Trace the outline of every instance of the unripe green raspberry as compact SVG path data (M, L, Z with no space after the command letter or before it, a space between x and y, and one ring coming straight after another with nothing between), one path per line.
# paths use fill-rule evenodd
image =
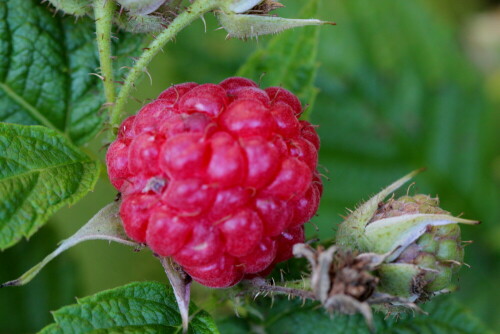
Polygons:
M460 238L460 227L456 224L429 226L421 236L406 247L393 262L381 265L378 271L381 280L380 290L403 297L410 298L420 301L425 300L435 294L453 290L454 286L452 280L453 276L462 265L464 253ZM404 196L396 200L392 199L382 204L376 212L371 222L378 221L387 218L407 215L426 214L451 215L439 207L439 199L420 194L413 196Z
M460 229L457 223L474 224L479 222L454 217L448 212L440 208L438 199L426 195L404 196L398 199L393 199L383 202L385 198L411 178L414 174L410 174L386 188L355 210L339 227L337 234L337 243L345 248L385 255L385 260L377 269L376 273L380 280L378 291L404 298L412 302L419 302L427 300L435 295L454 290L453 277L463 263L464 253L460 238Z

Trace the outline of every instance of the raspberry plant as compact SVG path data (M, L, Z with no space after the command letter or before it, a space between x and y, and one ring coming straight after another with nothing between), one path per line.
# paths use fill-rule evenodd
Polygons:
M317 92L314 86L319 26L331 23L313 19L286 19L273 14L283 3L267 0L51 0L43 4L37 0L2 0L0 8L5 18L2 28L2 67L0 124L1 174L0 250L11 247L23 237L29 238L61 207L75 203L93 189L104 167L119 195L45 259L16 280L4 283L2 287L23 285L31 281L57 255L80 242L99 239L121 243L156 256L164 269L169 282L137 282L96 294L53 312L55 322L42 329L41 333L139 332L179 332L210 333L243 331L264 332L265 322L254 315L279 316L281 324L268 332L326 333L349 332L413 326L411 316L400 322L374 317L372 308L386 315L404 316L407 311L424 313L419 304L454 289L458 270L464 263L458 223L474 224L478 222L454 217L425 194L383 202L385 198L412 178L416 172L398 180L352 212L339 227L336 239L316 240L306 235L303 226L316 215L324 185L318 167L319 136L309 119ZM126 107L144 77L156 78L147 71L151 61L186 26L212 12L229 37L247 40L298 28L274 38L267 46L268 58L257 51L235 76L218 83L176 83L131 115ZM440 332L451 333L459 328L469 333L484 332L485 328L459 306L451 303L439 308L433 304L427 309L429 326L445 319L450 328ZM215 296L220 302L235 309L240 316L214 317L190 302L190 290L193 279ZM107 142L105 162L83 146L96 137ZM264 69L280 80L267 88L257 83ZM307 0L302 17L316 16L319 0ZM292 327L292 315L302 316L306 323ZM281 63L290 64L286 75L277 76ZM354 313L361 313L365 319L354 318ZM332 313L350 315L331 318ZM276 297L274 309L268 302ZM265 299L252 300L262 293Z

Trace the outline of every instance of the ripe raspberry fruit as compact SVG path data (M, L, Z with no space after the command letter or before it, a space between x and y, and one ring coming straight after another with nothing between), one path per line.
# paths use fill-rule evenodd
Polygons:
M171 256L196 281L209 287L227 287L237 283L246 276L251 277L268 274L276 263L292 258L292 245L304 241L304 223L311 219L318 207L322 189L321 181L316 171L319 143L315 129L309 122L297 120L303 109L297 97L283 88L271 87L262 91L255 82L244 78L234 77L217 84L186 83L169 87L156 100L142 108L137 115L129 117L122 123L116 141L112 143L107 153L107 163L110 180L123 196L120 212L128 236L140 243L145 243L156 253L162 256Z

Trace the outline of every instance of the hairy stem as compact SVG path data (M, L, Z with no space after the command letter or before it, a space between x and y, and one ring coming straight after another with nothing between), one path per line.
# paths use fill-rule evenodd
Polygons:
M198 0L176 17L168 27L151 42L129 72L119 93L114 107L111 113L110 122L114 134L116 134L120 123L124 117L124 108L130 95L135 83L140 79L141 75L146 72L146 68L157 53L184 28L198 18L217 7L219 1L215 0Z
M105 92L106 103L109 107L115 102L115 90L113 74L111 44L111 37L112 21L115 8L115 4L114 0L94 0L94 11L96 26L96 36L99 56L101 73Z
M246 286L248 287L247 292L256 293L274 293L297 297L304 299L317 300L317 299L313 292L301 289L286 287L274 284L261 278L255 278L251 280L245 281Z

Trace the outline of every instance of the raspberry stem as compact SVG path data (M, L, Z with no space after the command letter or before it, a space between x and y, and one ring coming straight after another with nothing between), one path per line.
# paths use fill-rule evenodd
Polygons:
M317 299L313 292L302 289L293 288L277 285L262 278L255 278L250 280L244 281L246 290L244 292L248 293L257 294L282 294L287 295L290 297L296 297L300 298L304 300L308 299L311 300L317 300ZM290 281L286 283L291 283Z
M112 110L110 117L110 123L114 137L117 133L119 126L124 117L124 108L130 95L134 85L144 72L149 64L159 51L185 27L204 14L212 10L218 6L220 1L216 0L198 0L173 20L169 26L151 42L129 72L121 89L116 100L115 106Z
M100 62L101 73L106 97L106 105L111 106L115 100L115 90L112 63L111 40L111 34L113 14L115 9L115 2L108 0L94 0L94 11L96 27L96 38Z

